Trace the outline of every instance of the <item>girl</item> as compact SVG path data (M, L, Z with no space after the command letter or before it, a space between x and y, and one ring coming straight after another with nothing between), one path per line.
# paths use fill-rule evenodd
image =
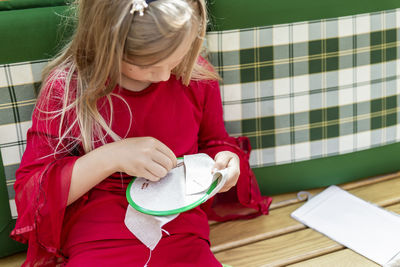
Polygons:
M165 234L153 252L149 266L221 266L209 249L209 231L207 218L224 220L266 214L271 199L261 196L248 165L249 146L246 138L235 139L228 136L224 127L217 75L206 61L199 56L206 30L206 9L204 0L79 0L77 4L78 24L72 40L58 57L45 70L44 81L33 116L33 123L28 132L26 150L16 176L15 190L19 217L11 237L29 244L25 266L53 266L60 263L67 266L144 266L150 252L124 225L125 212L128 205L124 194L131 176L140 176L156 182L177 164L176 157L201 152L207 153L215 159L217 168L229 168L228 179L223 191L215 200L183 213L163 227L169 234ZM232 209L224 209L225 216L218 215L215 209L223 205L238 208L253 208L253 214L243 216ZM235 187L241 170L240 180Z

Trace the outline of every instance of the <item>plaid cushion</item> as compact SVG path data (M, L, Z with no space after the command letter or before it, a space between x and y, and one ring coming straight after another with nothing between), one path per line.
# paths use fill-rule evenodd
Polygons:
M400 8L381 12L304 22L236 30L208 32L207 37L211 60L223 78L221 89L227 130L233 135L247 135L251 140L253 150L251 157L251 167L262 167L319 158L352 152L400 141L400 119L398 106L400 94L399 79L400 69L399 52Z
M31 116L38 90L39 90L41 79L41 71L48 61L42 60L40 61L0 65L0 146L6 178L11 209L14 217L16 216L15 202L13 201L15 194L13 189L13 185L15 181L15 172L18 167L25 148L26 140L26 133L31 124Z
M397 114L400 91L397 78L400 73L398 39L400 27L400 9L375 13L305 22L227 31L209 32L207 36L211 59L224 80L221 89L227 131L234 136L245 135L250 138L253 148L250 160L252 167L261 167L337 155L397 142L400 138L400 118ZM41 79L41 72L48 60L0 65L0 147L5 169L11 208L15 211L13 186L16 172L26 144L26 132L31 124L31 116Z

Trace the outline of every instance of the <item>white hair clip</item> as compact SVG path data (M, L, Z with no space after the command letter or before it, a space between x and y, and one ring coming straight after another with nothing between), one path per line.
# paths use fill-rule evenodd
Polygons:
M134 14L134 12L139 12L139 15L142 16L143 16L144 12L144 9L148 7L148 5L146 1L144 0L132 0L132 7L130 11L130 14Z

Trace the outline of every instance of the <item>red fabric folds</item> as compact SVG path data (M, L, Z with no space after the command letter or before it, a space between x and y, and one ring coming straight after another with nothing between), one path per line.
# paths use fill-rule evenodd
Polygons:
M268 214L268 209L272 199L269 197L261 195L256 179L249 165L249 160L251 149L250 140L246 137L241 137L235 138L228 135L224 126L222 101L218 82L214 81L207 81L199 84L203 86L207 84L208 90L205 91L203 106L202 118L199 130L199 138L198 142L199 152L208 154L212 159L218 152L226 150L238 154L240 161L240 169L241 173L237 185L227 192L218 194L212 199L203 204L202 209L207 213L209 220L223 221L237 219L243 219L252 218L264 214Z
M29 244L27 259L23 266L54 266L60 262L74 261L75 249L86 250L92 256L97 254L90 247L112 240L117 244L134 244L138 242L124 225L124 218L127 205L125 194L126 183L114 176L107 178L67 208L67 201L73 166L78 157L84 154L77 140L78 133L76 128L71 129L64 143L58 144L59 127L71 127L76 118L73 112L67 113L61 126L59 117L54 117L54 112L61 108L64 86L62 81L51 85L51 98L40 97L38 106L49 112L41 112L36 108L33 115L33 123L28 132L26 149L16 176L15 188L17 209L19 215L16 226L11 235L15 240ZM167 145L177 157L202 152L214 157L218 152L226 150L234 152L239 156L241 172L237 185L227 192L219 194L199 207L181 214L177 219L166 225L166 230L172 235L194 236L208 242L209 229L206 214L210 220L220 221L250 218L267 213L272 198L261 196L256 180L248 162L251 149L248 138L242 137L237 138L229 137L224 127L222 103L218 83L214 81L194 81L187 87L173 76L168 81L154 84L139 92L133 92L117 86L113 92L112 102L114 110L111 128L118 135L125 138L152 136ZM99 114L108 119L110 114L106 99L99 99ZM114 259L110 258L108 264L112 264ZM71 91L70 102L74 99ZM139 249L131 253L140 253ZM109 137L105 142L112 142Z
M69 189L69 182L75 157L68 157L47 163L43 170L37 172L32 176L24 176L16 181L15 187L17 192L16 199L18 210L18 218L16 226L10 235L16 240L28 244L29 248L26 261L23 266L53 266L56 264L54 255L61 256L59 251L60 245L60 239L65 209L67 201Z
M251 150L250 140L246 137L240 137L236 138L232 137L228 137L222 140L213 140L204 144L200 144L200 148L199 152L206 153L213 157L219 152L226 150L238 154L240 161L240 175L237 184L228 191L223 193L219 193L202 205L202 209L206 212L209 220L219 221L223 221L239 219L247 219L256 217L260 215L264 215L268 214L270 205L272 201L271 197L261 195L256 178L249 165L249 158Z
M72 155L73 150L65 149L70 144L64 142L57 147L58 141L58 132L60 128L60 118L53 113L58 110L62 104L59 100L63 93L63 83L58 81L53 86L51 95L46 95L51 86L44 88L45 91L39 99L32 117L32 127L28 130L26 148L19 168L16 173L16 180L14 187L16 193L15 198L18 213L18 217L15 228L11 233L12 238L23 243L28 243L28 251L26 260L23 266L55 266L57 259L63 259L60 250L62 226L63 226L73 166L78 157L77 155ZM67 113L67 117L72 115Z

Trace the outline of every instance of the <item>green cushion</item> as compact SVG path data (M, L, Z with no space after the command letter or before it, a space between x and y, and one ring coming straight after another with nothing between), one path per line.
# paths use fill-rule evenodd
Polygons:
M39 60L39 61L20 63L6 64L0 64L0 137L0 147L1 151L0 162L0 230L0 257L8 255L22 250L27 247L10 239L9 235L15 224L15 220L12 220L12 216L17 217L12 207L10 215L10 209L9 202L14 203L15 193L13 187L15 179L15 172L19 166L20 160L26 144L26 133L31 124L32 111L34 107L41 80L41 74L43 67L47 64L48 60ZM8 77L5 79L1 78L2 77Z
M323 187L334 184L340 184L378 175L395 172L400 169L400 143L393 144L338 156L334 156L312 160L261 168L255 168L253 169L256 176L262 193L268 195L278 194L303 190L311 188Z
M209 10L211 22L210 30L227 30L287 23L337 17L379 11L400 7L400 1L396 0L384 0L380 1L374 0L322 0L318 1L314 0L271 0L267 1L263 0L214 0L209 2Z
M274 194L328 185L395 171L400 168L396 157L384 162L385 155L392 156L399 152L400 135L398 134L400 122L398 111L400 96L398 88L400 51L398 46L400 24L397 19L400 9L382 11L352 16L223 31L209 31L207 35L210 58L223 78L221 88L226 128L230 134L248 136L253 147L251 162L263 193Z
M0 220L0 257L4 257L24 250L26 249L26 245L24 245L13 240L9 237L9 233L10 234L15 225L15 220L12 218L10 209L8 196L5 177L4 171L1 154L0 155L0 215L1 213Z
M56 54L58 50L62 47L63 41L71 35L72 27L64 26L60 26L61 21L67 20L61 16L68 15L68 6L55 6L53 7L43 7L28 9L24 9L5 11L0 11L0 52L0 64L8 63L21 62L40 59L46 59Z
M7 125L1 129L1 133L9 137L9 134L17 134L22 139L16 141L12 138L5 138L8 142L0 144L1 149L5 152L5 156L8 163L4 167L2 158L0 154L0 258L26 249L26 245L13 241L9 236L16 223L12 217L8 199L14 198L14 192L12 188L15 177L15 170L18 166L13 157L7 158L9 153L14 154L11 150L14 146L18 148L23 146L25 137L21 135L21 127L25 125L27 120L30 120L31 113L34 101L29 100L34 97L34 93L40 82L40 70L46 62L38 62L33 65L27 64L18 64L14 66L0 66L0 83L7 86L0 86L0 102L4 105L0 111L1 125ZM54 55L61 47L63 42L71 35L72 27L68 26L60 27L60 23L68 13L68 8L63 0L17 0L0 2L0 49L0 64L19 62L40 59L46 59ZM15 124L14 133L11 127L15 121L8 121L13 119L23 124ZM9 77L18 84L9 84ZM6 172L9 179L6 183ZM30 68L32 73L27 75ZM31 79L31 83L26 81Z
M67 1L68 0L12 0L4 1L4 0L0 2L0 11L7 10L25 9L32 8L44 7L55 6L66 5Z

